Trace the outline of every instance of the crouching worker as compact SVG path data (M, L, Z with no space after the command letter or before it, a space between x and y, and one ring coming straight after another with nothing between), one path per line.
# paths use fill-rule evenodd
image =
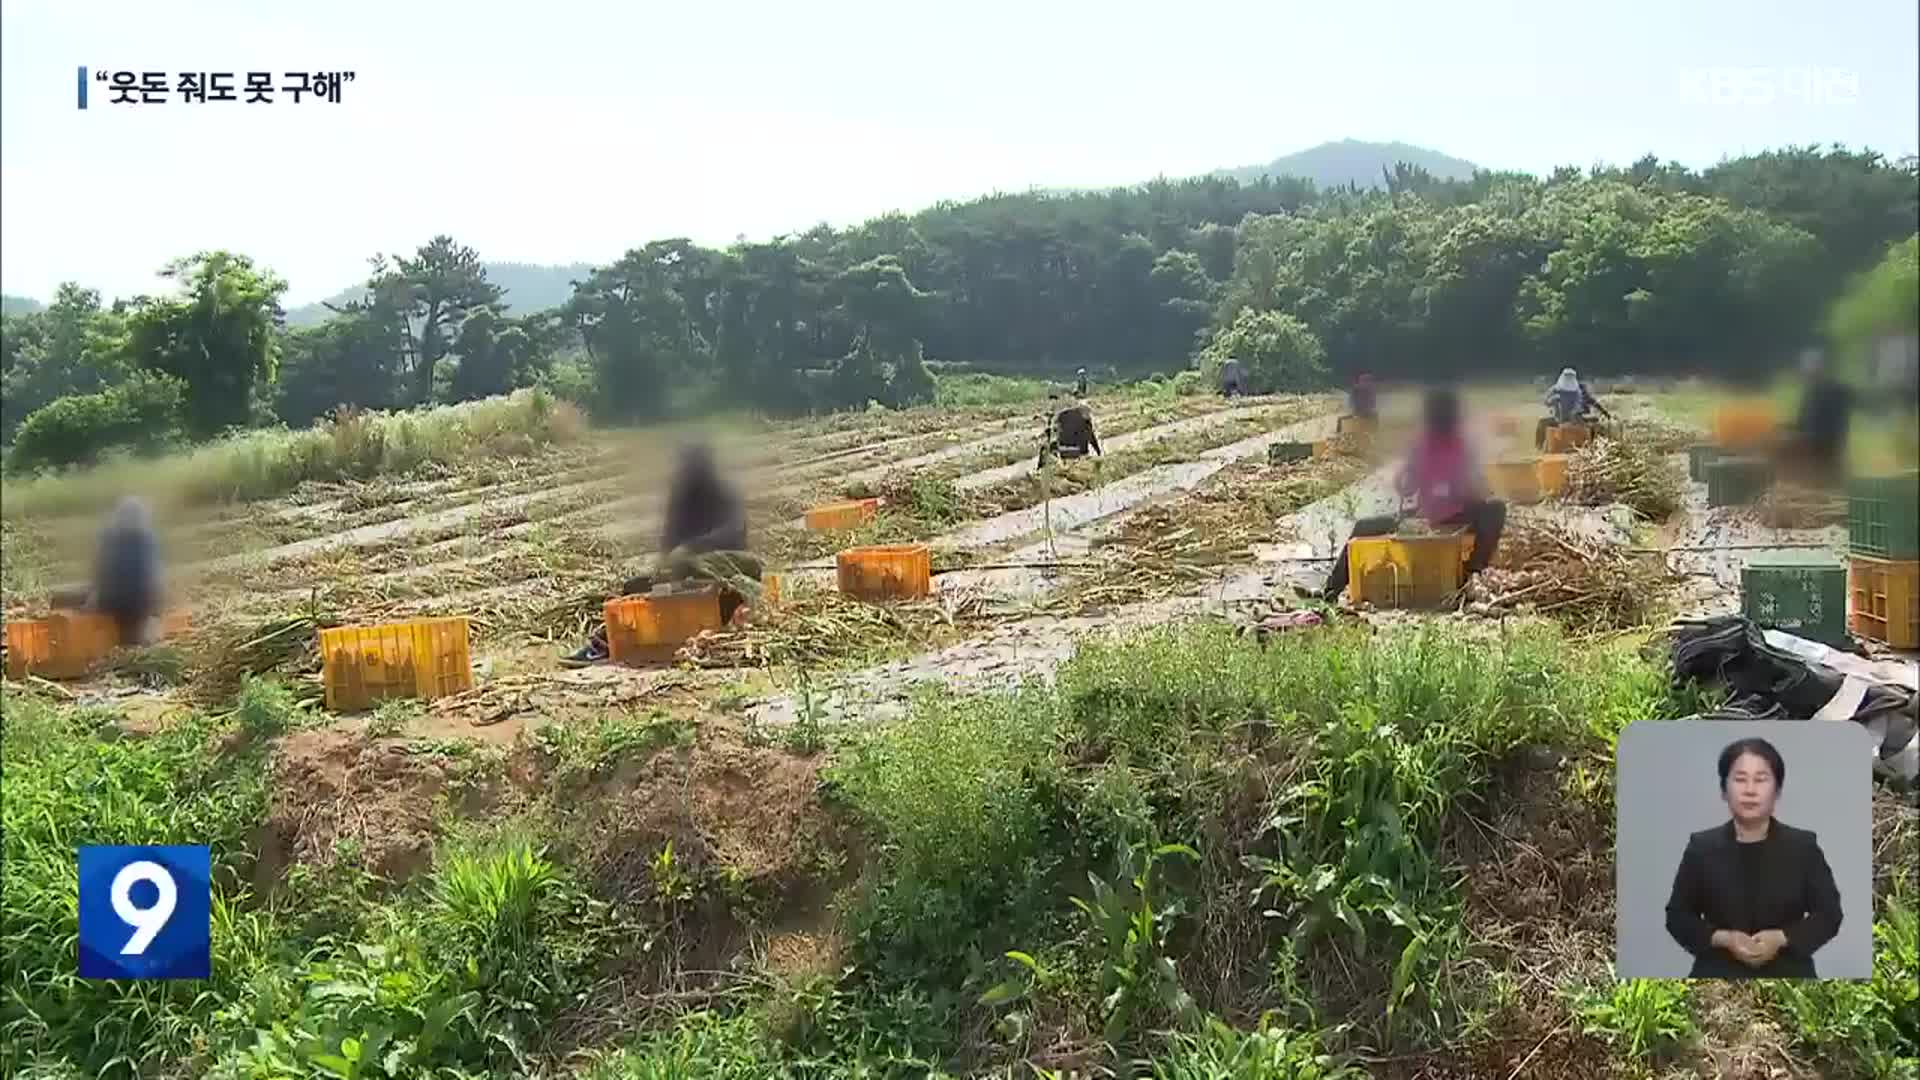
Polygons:
M1590 422L1595 411L1611 420L1611 415L1592 394L1587 384L1579 378L1574 368L1565 368L1544 398L1550 416L1541 419L1536 426L1536 449L1544 449L1547 431L1552 427L1564 424Z
M90 593L83 597L56 598L56 605L85 607L113 619L120 646L144 645L150 643L162 600L158 546L148 507L141 498L130 496L121 499L100 535Z
M1238 359L1228 359L1223 364L1221 375L1221 391L1224 397L1231 398L1245 394L1242 367Z
M1371 374L1362 372L1358 375L1349 393L1349 412L1354 417L1367 420L1377 420L1377 392Z
M718 586L723 624L731 621L736 611L759 591L763 562L747 551L747 522L743 498L718 475L710 450L695 444L682 450L667 500L661 554L653 574L634 577L623 584L620 596L647 594L658 584L687 584L708 583ZM607 659L610 654L604 624L594 631L585 645L562 661L571 666L583 666Z
M1484 477L1463 436L1458 397L1448 389L1430 391L1423 404L1423 426L1395 480L1401 497L1416 499L1416 515L1434 527L1466 526L1474 536L1474 546L1465 569L1469 577L1490 565L1506 520L1506 504L1486 496ZM1348 584L1351 538L1391 535L1400 524L1398 515L1359 519L1354 525L1349 542L1341 548L1322 593L1325 600L1333 603Z
M1085 457L1090 452L1103 455L1095 430L1091 408L1082 401L1061 410L1053 417L1039 463L1043 467L1050 458L1073 459Z
M1788 467L1804 469L1812 479L1827 479L1838 475L1843 462L1853 405L1853 395L1849 388L1832 373L1822 353L1812 349L1802 357L1802 369L1806 383L1793 431L1787 445L1790 459L1797 456L1800 460L1789 460Z

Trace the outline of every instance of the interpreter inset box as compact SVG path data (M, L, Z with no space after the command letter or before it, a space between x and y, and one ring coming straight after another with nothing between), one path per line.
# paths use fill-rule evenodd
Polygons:
M1642 721L1627 726L1618 741L1616 785L1616 974L1622 978L1869 978L1872 970L1872 736L1858 724L1840 721Z

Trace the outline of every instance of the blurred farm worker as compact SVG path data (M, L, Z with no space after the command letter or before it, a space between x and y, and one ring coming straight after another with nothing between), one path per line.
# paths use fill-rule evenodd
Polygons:
M1237 359L1229 359L1224 362L1221 375L1223 396L1230 398L1244 393L1242 366Z
M1044 467L1049 458L1074 459L1085 457L1088 453L1103 454L1096 435L1092 411L1083 401L1059 411L1051 421L1046 443L1038 463Z
M1078 369L1076 378L1075 391L1077 397L1085 398L1089 391L1089 379L1087 370L1083 367Z
M92 585L91 607L114 620L121 645L145 644L149 640L153 617L160 611L161 591L158 545L147 503L136 496L122 498L100 535Z
M1349 413L1358 418L1372 420L1377 419L1377 393L1371 374L1363 372L1357 376L1349 394Z
M1606 416L1612 417L1593 395L1585 382L1581 380L1574 368L1564 368L1545 396L1545 403L1551 415L1540 420L1536 427L1536 448L1544 448L1547 429L1558 425L1590 421L1595 410Z
M1450 389L1430 390L1423 404L1423 426L1395 480L1402 499L1415 499L1415 514L1432 526L1465 526L1474 536L1474 545L1466 566L1468 577L1487 567L1494 556L1506 519L1506 503L1486 496L1483 473L1464 436L1459 399ZM1323 591L1323 598L1332 603L1346 587L1349 577L1350 538L1392 535L1400 524L1399 514L1356 520L1347 545L1342 546Z
M1811 350L1802 357L1802 370L1807 380L1796 421L1792 449L1802 455L1804 462L1818 470L1829 472L1837 468L1845 448L1853 403L1852 391L1833 375L1820 351Z
M631 578L622 585L621 596L649 593L657 583L684 584L710 583L719 587L722 622L729 621L748 597L757 595L764 564L748 551L745 503L737 491L720 477L709 448L696 444L683 448L668 495L661 551L653 574ZM568 664L583 665L607 659L609 652L604 625L578 651L565 658Z

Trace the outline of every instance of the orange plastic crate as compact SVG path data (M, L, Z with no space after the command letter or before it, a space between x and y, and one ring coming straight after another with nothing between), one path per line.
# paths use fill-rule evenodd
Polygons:
M1425 536L1393 536L1353 538L1349 550L1349 598L1355 603L1368 603L1379 608L1431 608L1440 606L1459 590L1464 580L1464 564L1472 549L1473 534L1462 532Z
M326 708L344 713L363 710L389 698L415 698L430 700L470 689L473 684L469 639L469 618L461 616L382 625L339 627L319 631Z
M1855 635L1885 643L1895 648L1906 649L1920 648L1920 561L1890 561L1855 555L1850 560L1849 586L1851 595L1849 625Z
M838 585L841 592L861 599L872 600L923 598L931 594L930 548L925 544L859 547L841 551L837 557Z
M878 497L829 503L809 509L805 514L806 529L813 531L826 531L852 529L863 523L873 519L881 502Z
M761 579L762 590L760 600L763 606L778 604L782 599L784 583L782 575L774 573L764 573Z
M1527 505L1538 502L1541 496L1540 485L1535 462L1493 462L1487 466L1488 484L1496 496L1516 505Z
M1774 433L1776 422L1774 408L1768 401L1740 401L1726 403L1717 410L1714 419L1714 442L1722 448L1732 450L1750 449L1765 443Z
M11 622L6 625L7 673L11 678L22 678L29 674L51 679L74 679L83 677L118 645L118 630L113 620L107 616L80 612L61 612L40 619Z
M1538 458L1535 464L1536 480L1540 492L1543 497L1557 497L1565 493L1567 485L1567 454L1547 454Z
M1590 442L1593 436L1591 425L1577 423L1551 425L1546 432L1545 451L1552 454L1566 453Z
M632 665L670 661L675 651L688 640L706 630L718 630L722 626L719 589L706 588L695 591L623 597L608 601L603 609L611 658L617 663Z
M1491 431L1496 437L1505 438L1517 437L1522 431L1520 420L1512 416L1502 415L1491 418Z

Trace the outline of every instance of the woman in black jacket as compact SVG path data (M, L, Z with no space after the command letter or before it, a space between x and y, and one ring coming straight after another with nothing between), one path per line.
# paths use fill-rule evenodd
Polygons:
M1730 819L1726 824L1691 834L1680 863L1666 910L1666 926L1673 939L1695 956L1690 978L1816 978L1813 955L1836 935L1842 921L1841 899L1830 868L1814 833L1773 820L1773 811L1787 772L1780 753L1764 739L1748 738L1731 743L1720 753L1717 768Z

